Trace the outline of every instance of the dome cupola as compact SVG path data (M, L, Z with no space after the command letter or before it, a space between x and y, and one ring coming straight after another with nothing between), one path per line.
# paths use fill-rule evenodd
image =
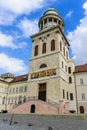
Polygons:
M54 8L50 8L46 11L45 12L41 18L40 17L39 24L39 31L41 31L51 28L55 26L59 26L63 31L64 26L64 22L58 13Z

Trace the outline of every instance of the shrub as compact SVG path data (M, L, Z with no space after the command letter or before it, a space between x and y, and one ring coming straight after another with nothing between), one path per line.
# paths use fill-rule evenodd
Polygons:
M68 111L71 113L75 113L77 111L73 110Z
M1 110L1 113L7 113L9 111L5 110Z

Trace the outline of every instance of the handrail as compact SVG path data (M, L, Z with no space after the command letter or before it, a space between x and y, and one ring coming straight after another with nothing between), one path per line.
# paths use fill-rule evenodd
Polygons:
M17 104L14 104L14 105L13 109L23 104L24 103L25 103L32 100L34 101L37 100L41 100L37 98L39 97L35 96L30 96L32 97L27 97L29 98L25 100L21 99L23 100ZM45 100L47 101L43 101L46 102L52 105L58 106L58 103L49 99Z

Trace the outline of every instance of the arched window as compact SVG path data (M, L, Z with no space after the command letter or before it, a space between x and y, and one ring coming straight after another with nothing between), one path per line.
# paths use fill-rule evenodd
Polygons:
M38 45L36 45L35 48L34 52L34 56L37 56L38 54Z
M70 75L71 71L71 67L68 67L68 72Z
M69 83L72 83L72 77L69 77Z
M42 54L45 53L46 53L46 43L43 43L42 50Z
M31 113L35 113L35 105L33 104L32 103L30 111Z
M51 51L54 51L55 49L55 40L52 40L51 43Z
M80 113L84 113L84 108L85 107L81 106L78 108L80 109Z
M40 68L44 68L48 66L44 63L40 65Z

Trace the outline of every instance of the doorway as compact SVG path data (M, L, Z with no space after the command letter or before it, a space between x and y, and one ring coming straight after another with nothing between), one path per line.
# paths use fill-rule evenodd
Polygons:
M38 99L43 100L41 101L46 101L46 83L41 83L43 84L39 84L39 88Z
M80 106L80 113L84 113L84 107L82 106Z
M35 113L35 105L33 103L31 106L31 110L30 111L31 113Z

